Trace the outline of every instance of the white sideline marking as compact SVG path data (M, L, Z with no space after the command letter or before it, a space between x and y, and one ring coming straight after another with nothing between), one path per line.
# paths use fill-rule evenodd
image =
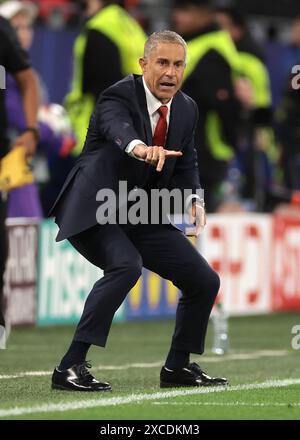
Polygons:
M183 403L177 402L152 402L152 405L164 405L171 406L169 405L194 406L192 405L199 406L235 406L256 407L290 407L290 408L294 407L298 407L300 406L300 402L286 403L281 402L267 403L255 403L257 402L250 403L237 401L235 402L181 402Z
M27 414L55 412L59 412L100 407L115 406L153 400L170 398L172 397L214 393L221 392L241 391L248 390L273 388L274 387L283 387L293 385L300 385L300 378L288 379L268 381L260 383L245 384L228 387L194 388L193 389L175 390L164 392L159 392L151 394L133 394L126 396L120 397L104 398L100 395L98 399L82 400L66 403L49 404L29 407L17 407L0 410L0 417L19 416Z
M202 358L200 363L215 363L227 361L238 360L242 360L257 359L263 357L279 357L287 355L289 352L286 350L261 350L250 353L241 353L231 354L223 356L206 356ZM116 366L112 365L101 366L101 365L93 368L93 371L120 370L125 370L133 368L154 368L161 367L164 363L163 359L161 361L150 363L134 363ZM29 371L25 372L16 373L11 375L0 375L0 380L21 378L26 377L39 377L52 375L53 371Z
M93 371L112 370L124 370L132 368L149 368L160 367L164 364L163 360L158 362L152 363L137 363L127 364L120 366L101 366L93 367ZM0 380L3 379L12 379L25 377L32 376L47 376L52 375L53 371L54 370L50 371L34 371L22 372L11 375L0 375Z

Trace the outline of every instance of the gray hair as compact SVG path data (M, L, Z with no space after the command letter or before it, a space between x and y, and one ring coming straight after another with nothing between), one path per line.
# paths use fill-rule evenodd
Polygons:
M152 50L156 48L158 44L163 43L167 43L180 44L183 48L184 49L185 61L186 63L187 55L187 46L185 41L180 35L175 32L168 30L163 30L165 31L160 31L152 33L148 38L145 44L144 49L144 58L150 57L149 56Z

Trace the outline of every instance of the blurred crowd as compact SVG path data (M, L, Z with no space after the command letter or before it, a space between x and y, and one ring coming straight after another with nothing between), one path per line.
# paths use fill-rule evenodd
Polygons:
M37 13L35 19L37 25L43 25L53 29L58 29L70 27L78 27L84 19L82 14L85 8L85 4L84 0L21 0L21 1L33 4L36 8ZM147 12L145 16L146 9L156 3L165 3L169 5L168 0L161 2L149 0L125 0L117 2L125 8L125 9L130 11L133 15L138 16L139 21L143 21L143 25L145 26L147 21ZM1 0L0 4L5 2L8 0Z
M267 41L258 36L250 16L242 7L243 1L169 0L162 2L147 0L110 1L106 0L36 0L28 1L0 0L0 14L15 28L21 46L28 52L34 38L34 28L52 30L72 28L77 31L73 54L73 75L69 78L70 88L62 102L50 102L48 94L48 86L38 71L39 66L33 66L37 72L40 92L40 105L38 113L39 141L33 163L36 182L11 190L7 215L11 217L45 217L59 191L66 176L82 148L89 118L98 95L108 86L130 73L140 73L137 61L142 52L146 35L161 28L170 28L183 36L188 43L189 59L182 89L197 102L199 109L199 122L196 133L201 182L205 190L207 212L243 212L248 211L271 212L279 209L298 210L300 205L300 94L295 77L298 72L291 69L300 63L300 15L289 18L290 28L285 37L285 57L281 61L285 75L284 85L277 94L279 98L275 105L266 60L266 48L280 32L280 28L266 28ZM18 85L12 76L8 76L6 87L6 108L8 123L8 134L11 144L24 128L24 115Z

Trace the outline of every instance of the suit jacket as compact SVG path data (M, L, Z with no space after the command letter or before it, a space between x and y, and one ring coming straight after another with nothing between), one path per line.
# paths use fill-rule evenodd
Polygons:
M192 99L180 91L175 94L171 105L170 118L165 148L184 152L181 157L167 158L162 171L157 173L154 167L130 156L125 151L126 146L134 139L140 139L147 145L152 145L152 135L145 94L141 75L129 75L104 91L100 96L91 117L84 148L75 165L69 174L57 199L50 212L55 215L55 220L60 228L56 241L70 237L97 224L96 213L99 204L96 200L96 194L99 189L106 188L112 189L118 196L119 181L127 181L128 192L137 187L144 188L151 176L155 175L155 188L163 188L195 189L200 188L199 175L194 144L194 135L198 113L197 106Z

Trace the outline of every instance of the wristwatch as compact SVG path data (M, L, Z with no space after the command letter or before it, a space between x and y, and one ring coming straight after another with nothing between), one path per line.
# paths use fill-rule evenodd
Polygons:
M24 132L31 131L33 134L35 138L36 142L38 142L40 138L40 132L39 128L35 127L29 127L29 126L24 129Z

